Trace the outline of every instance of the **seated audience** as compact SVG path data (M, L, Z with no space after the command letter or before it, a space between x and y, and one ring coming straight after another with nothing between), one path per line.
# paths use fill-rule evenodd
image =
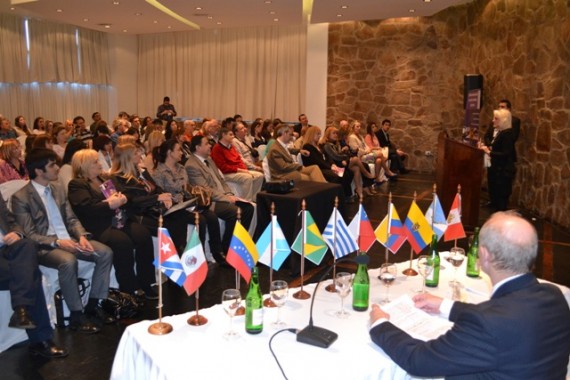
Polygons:
M381 147L383 148L387 147L389 150L388 158L390 161L390 168L393 172L397 172L400 174L406 174L410 171L406 169L404 163L408 156L409 155L395 145L394 145L390 139L389 131L391 127L391 121L387 119L382 121L382 127L376 131L376 136L378 140Z
M44 134L37 135L32 144L32 149L41 148L46 148L52 150L53 150L53 140L49 134L46 133Z
M570 353L570 312L568 304L559 288L551 284L539 283L531 271L537 255L538 241L536 231L530 223L518 215L500 212L493 215L483 226L479 235L479 257L481 268L489 277L493 286L491 299L478 305L448 300L429 294L414 295L415 306L428 312L446 316L455 324L448 332L435 339L427 341L415 339L389 322L391 317L377 305L373 305L370 314L370 334L372 341L403 369L413 376L434 378L439 377L463 379L565 379Z
M263 119L259 118L256 118L250 127L250 134L249 134L253 141L252 142L252 147L256 148L260 145L264 145L267 144L267 140L263 137L261 133L263 125Z
M87 148L87 145L81 140L77 139L73 139L67 144L65 149L63 158L61 162L61 166L59 170L58 181L66 194L67 194L68 184L72 178L72 171L71 162L72 158L76 152Z
M142 163L142 166L152 175L154 171L154 160L153 153L154 149L162 144L165 140L164 134L159 131L155 131L150 134L147 139L146 146L146 154Z
M115 320L102 309L99 302L107 298L113 254L110 248L94 240L89 240L91 236L74 214L62 188L54 182L58 179L57 155L53 151L46 149L34 149L26 155L26 164L31 181L12 196L12 208L17 221L22 226L26 236L39 244L38 263L58 270L59 282L64 299L70 311L70 329L89 334L99 332L99 327L91 322L85 314L96 317L100 322L111 323ZM91 281L89 300L84 310L77 284L78 259L94 262L95 267Z
M18 135L19 136L27 135L31 135L32 134L31 130L27 126L25 118L20 115L15 118L15 120L14 129Z
M259 160L259 154L257 150L251 144L251 139L248 139L247 130L246 126L243 123L239 122L233 125L233 129L234 137L232 144L237 151L240 155L242 160L246 166L248 170L254 170L261 171L261 163Z
M29 177L24 161L22 159L22 150L19 142L15 139L8 139L6 140L0 140L0 184L11 180L23 179L28 181Z
M53 137L53 150L57 155L62 160L70 135L67 131L64 125L57 121L54 125L54 129L52 137Z
M11 125L9 120L6 118L0 116L0 140L13 139L17 139L18 135L14 129Z
M103 173L109 173L112 167L113 151L112 141L111 141L110 137L104 135L100 135L93 140L93 148L98 154L98 160L101 165Z
M142 225L126 218L126 212L123 206L128 202L124 194L117 192L107 198L100 187L105 184L96 150L84 149L76 153L72 160L73 178L68 186L68 198L73 210L85 228L89 230L98 241L109 246L114 251L113 262L120 291L139 296L144 296L148 299L157 299L157 294L151 286L156 281L153 262L154 256L152 237L149 231ZM134 267L136 262L136 275Z
M36 117L33 124L33 128L32 133L38 135L45 134L46 132L46 124L44 118L40 116L39 116L37 117Z

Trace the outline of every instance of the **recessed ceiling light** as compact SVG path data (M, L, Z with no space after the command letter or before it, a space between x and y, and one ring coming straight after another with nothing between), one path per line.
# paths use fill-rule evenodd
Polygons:
M125 33L129 31L127 29L123 29L124 34Z
M415 9L409 9L409 13L415 13Z
M342 17L344 15L340 14L335 15L338 17Z
M200 7L197 7L194 9L198 10L202 10L204 8Z
M104 24L104 28L109 29L111 28L111 25L109 24L105 25Z
M154 20L153 23L156 24L159 22L156 20Z
M137 12L136 11L135 16L142 16L142 13L141 12Z
M217 25L222 25L222 23L223 22L219 21L218 20Z
M61 13L64 11L61 9L56 9L56 12Z
M169 25L169 26L166 27L169 29L173 28Z
M83 20L84 22L88 22L90 20L88 18L84 18Z
M10 10L13 11L17 8L14 7L10 7Z
M431 2L431 0L422 0L426 3L427 3Z
M271 15L273 15L277 12L273 11L270 11L269 14Z
M118 1L113 1L113 5L118 5L121 3Z
M263 2L266 4L270 4L273 2L271 0L267 0Z
M343 5L342 4L341 9L347 9L348 7L348 5Z
M208 16L207 18L210 20L214 19L213 18L213 16Z
M274 18L273 20L274 22L278 22L280 20L278 18Z

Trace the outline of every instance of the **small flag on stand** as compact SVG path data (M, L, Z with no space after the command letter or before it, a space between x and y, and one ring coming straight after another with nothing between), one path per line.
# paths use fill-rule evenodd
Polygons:
M175 248L175 246L171 238L167 229L160 227L158 230L158 248L159 252L158 263L156 259L153 264L158 268L175 283L182 287L185 281L186 277L183 266Z
M238 220L235 225L232 238L230 244L227 255L226 260L229 264L237 270L247 283L249 283L251 276L251 270L256 264L259 258L259 255L256 247L248 232Z
M360 251L367 252L375 241L376 237L373 229L369 219L361 203L358 210L358 211L350 223L348 227L352 233L355 238L357 239Z
M181 259L183 268L186 275L186 279L183 286L189 296L191 295L199 288L206 278L208 270L208 267L204 253L203 248L198 236L197 230L195 228L188 242Z
M407 238L403 226L396 209L392 203L390 203L388 214L385 217L375 231L375 235L378 241L387 248L394 254L399 250ZM386 236L389 228L390 236Z
M346 224L337 208L335 206L326 227L322 235L333 254L338 259L358 250L358 246L352 233Z
M430 243L433 233L429 223L414 200L411 205L404 225L404 230L407 236L407 239L415 253L418 254Z
M460 193L457 193L451 207L447 220L448 227L444 235L444 241L457 240L455 239L465 238L466 236L461 220L461 197Z
M306 223L305 231L300 231L292 245L293 250L301 255L304 253L305 257L316 265L320 264L328 249L326 244L312 216L309 211L302 211L305 213ZM303 241L305 242L304 252L303 250ZM303 234L305 234L305 238L303 240Z
M256 246L260 256L259 258L259 262L267 266L271 266L271 237L273 234L273 270L279 270L286 258L290 255L291 251L288 243L285 238L282 230L275 215L272 215L272 220L258 240Z
M438 236L438 242L444 234L448 227L447 220L444 213L443 209L436 193L433 194L434 197L432 202L425 215L426 220L430 223L434 233Z

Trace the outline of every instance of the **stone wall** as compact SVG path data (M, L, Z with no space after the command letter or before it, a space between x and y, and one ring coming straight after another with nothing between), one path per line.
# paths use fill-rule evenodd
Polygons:
M522 129L517 146L519 160L517 176L511 203L532 211L564 226L570 226L570 0L476 0L471 3L445 10L431 17L331 24L329 28L329 56L327 124L333 124L344 118L378 122L385 118L392 119L392 139L411 154L410 168L423 171L433 171L435 162L424 153L435 150L437 134L444 128L456 136L460 136L463 123L463 75L481 73L484 77L483 109L481 119L484 126L490 122L493 110L501 98L509 98L513 104L513 114L522 119Z

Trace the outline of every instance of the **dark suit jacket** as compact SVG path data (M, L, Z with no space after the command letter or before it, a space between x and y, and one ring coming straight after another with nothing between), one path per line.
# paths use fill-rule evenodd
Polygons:
M514 177L515 171L516 154L515 147L515 141L512 128L510 128L499 132L492 144L490 156L491 160L491 166L495 172L499 175L510 178Z
M271 178L276 179L281 179L287 174L292 172L297 171L301 168L301 165L293 161L291 154L287 151L277 139L271 146L267 154L267 159L268 165L270 169L271 174Z
M378 345L401 367L412 375L429 377L444 376L449 379L565 379L570 351L570 309L560 290L551 284L540 284L532 274L526 274L502 285L489 301L477 305L454 302L449 318L455 324L452 329L437 339L426 342L414 339L389 322L382 323L370 331L371 338Z
M379 144L382 148L386 147L395 149L395 147L393 146L389 136L389 132L384 133L382 129L379 129L375 134L379 142Z
M40 246L40 254L53 249L53 245L57 239L56 235L47 235L49 224L47 211L39 195L30 181L30 182L12 196L12 209L17 221L22 227L27 237L37 242ZM72 210L68 200L62 187L56 183L50 183L51 191L58 206L69 235L77 240L82 236L90 237L90 235L84 228Z
M228 195L233 195L231 190L220 173L212 158L206 158L209 164L209 168L193 154L191 154L186 162L185 167L188 177L189 182L193 185L197 185L206 187L212 190L212 200L216 202L230 202ZM220 188L212 176L216 176L222 187Z
M98 237L108 228L112 226L112 221L116 211L110 208L108 203L103 201L106 199L101 191L93 188L88 180L84 179L72 179L68 185L68 198L73 210L85 228Z
M0 227L3 233L6 234L13 232L18 233L22 237L24 237L24 232L22 228L17 224L15 219L12 213L8 209L4 200L0 194L0 215L3 217L0 217ZM7 281L10 279L10 274L8 262L0 253L0 289L8 289Z

